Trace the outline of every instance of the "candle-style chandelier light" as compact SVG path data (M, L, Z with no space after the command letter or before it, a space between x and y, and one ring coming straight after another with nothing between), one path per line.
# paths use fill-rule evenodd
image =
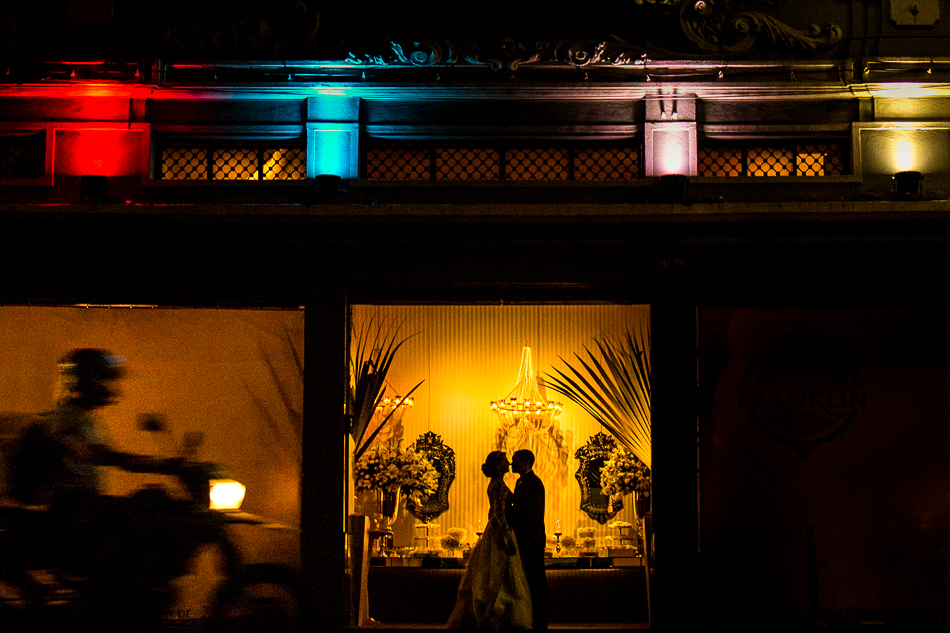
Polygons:
M373 418L373 424L377 426L385 420L393 427L397 426L401 421L406 412L413 406L413 398L396 395L394 396L385 396L381 399L376 407Z
M403 430L401 424L404 415L413 405L412 397L392 396L384 395L377 405L368 428L368 432L372 433L379 429L378 433L373 440L373 445L380 445L392 439L401 439Z
M556 417L562 411L562 403L545 399L538 386L532 363L531 348L525 344L522 351L521 365L516 385L505 398L491 402L491 410L497 415L502 426L507 433L518 432L542 433L548 430Z

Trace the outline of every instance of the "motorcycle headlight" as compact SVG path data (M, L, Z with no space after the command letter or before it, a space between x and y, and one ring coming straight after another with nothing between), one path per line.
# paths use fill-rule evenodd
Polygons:
M245 498L246 488L243 484L234 480L226 479L214 479L210 481L210 509L215 510L239 510Z

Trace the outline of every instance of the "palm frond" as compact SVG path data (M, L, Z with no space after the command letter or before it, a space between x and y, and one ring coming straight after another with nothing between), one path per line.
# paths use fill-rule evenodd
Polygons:
M585 357L574 353L574 364L559 356L566 369L553 368L553 373L545 374L542 380L546 386L572 400L601 424L647 466L651 466L651 426L650 389L649 336L642 333L636 337L628 330L622 339L605 334L591 347L584 346Z
M400 326L390 323L386 325L376 323L375 317L363 324L357 335L356 345L351 358L351 384L348 393L347 412L351 419L350 432L357 447L365 447L364 437L376 410L385 396L387 375L396 353L404 343L416 334L399 339Z
M398 409L398 405L410 396L424 381L420 381L417 385L412 388L405 396L401 397L395 408L394 406L377 427L370 435L354 452L354 461L358 461L371 445L374 440L386 425Z

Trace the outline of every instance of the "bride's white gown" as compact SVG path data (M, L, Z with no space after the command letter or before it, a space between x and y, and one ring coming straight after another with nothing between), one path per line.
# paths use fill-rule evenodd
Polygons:
M494 477L489 484L488 493L490 503L489 518L483 534L474 547L458 591L456 604L448 622L448 628L509 629L530 629L532 622L532 609L531 598L519 551L512 555L507 554L505 536L507 532L516 543L515 536L508 524L505 515L511 493L501 477Z

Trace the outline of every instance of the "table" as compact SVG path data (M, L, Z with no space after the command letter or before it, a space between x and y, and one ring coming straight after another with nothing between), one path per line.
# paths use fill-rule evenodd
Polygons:
M547 568L546 572L548 580L550 599L550 620L552 624L603 623L642 623L648 621L646 573L644 567L606 567L594 569ZM369 570L369 616L380 623L445 623L454 607L456 593L464 570L438 567L393 567L373 565Z

